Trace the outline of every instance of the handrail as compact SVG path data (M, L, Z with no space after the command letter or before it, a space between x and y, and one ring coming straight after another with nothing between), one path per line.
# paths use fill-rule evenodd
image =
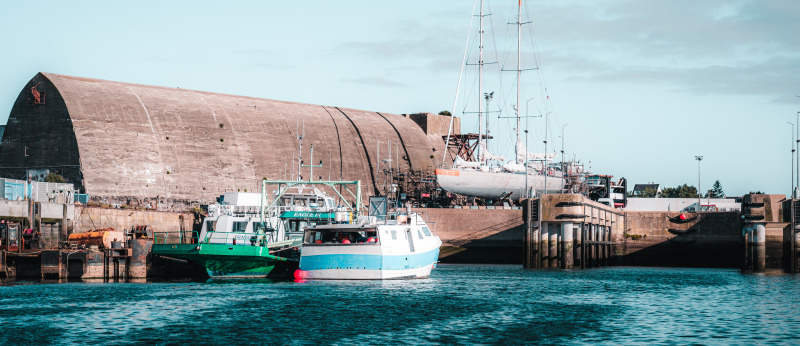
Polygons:
M168 240L177 238L178 240L177 244L190 244L185 242L184 242L186 234L191 234L190 239L194 240L199 238L199 232L195 231L164 231L160 232L153 232L154 244L168 244ZM171 235L176 235L173 237L169 236Z

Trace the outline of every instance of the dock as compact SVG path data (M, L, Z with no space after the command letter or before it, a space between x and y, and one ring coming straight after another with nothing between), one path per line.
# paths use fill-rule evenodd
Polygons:
M523 205L524 234L523 243L523 268L559 268L564 269L597 267L608 265L615 256L614 245L620 242L625 218L624 213L609 206L591 200L581 194L546 194L539 198L524 200Z

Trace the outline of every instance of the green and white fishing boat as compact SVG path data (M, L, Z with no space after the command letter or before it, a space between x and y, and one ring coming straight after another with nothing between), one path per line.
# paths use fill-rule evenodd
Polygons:
M336 207L335 200L321 190L316 185L336 186L340 184L356 184L360 193L360 182L325 182L269 181L263 180L262 194L250 193L227 193L221 197L218 204L209 205L209 215L205 218L198 238L186 240L172 233L157 232L152 252L157 255L188 261L204 269L210 277L251 278L291 277L299 264L299 247L302 243L302 235L306 227L345 220L352 214L346 207ZM266 186L278 184L278 189L269 205L260 197L265 196Z

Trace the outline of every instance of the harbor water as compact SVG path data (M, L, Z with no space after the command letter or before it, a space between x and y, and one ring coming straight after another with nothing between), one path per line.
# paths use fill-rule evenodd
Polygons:
M800 342L800 277L780 274L743 274L737 270L615 267L572 271L523 270L518 266L492 265L439 265L428 279L404 281L324 281L212 280L197 282L99 283L83 282L56 283L24 281L4 281L0 286L0 344L57 343L148 344L379 344L387 343L500 344L633 344L795 344Z

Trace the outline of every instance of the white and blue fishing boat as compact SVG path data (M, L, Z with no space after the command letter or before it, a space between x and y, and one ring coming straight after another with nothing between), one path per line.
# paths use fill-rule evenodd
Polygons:
M408 211L402 214L359 217L355 223L334 223L306 228L301 253L299 268L295 273L295 278L302 280L331 279L337 280L366 279L404 279L427 278L437 263L441 241L419 214Z

